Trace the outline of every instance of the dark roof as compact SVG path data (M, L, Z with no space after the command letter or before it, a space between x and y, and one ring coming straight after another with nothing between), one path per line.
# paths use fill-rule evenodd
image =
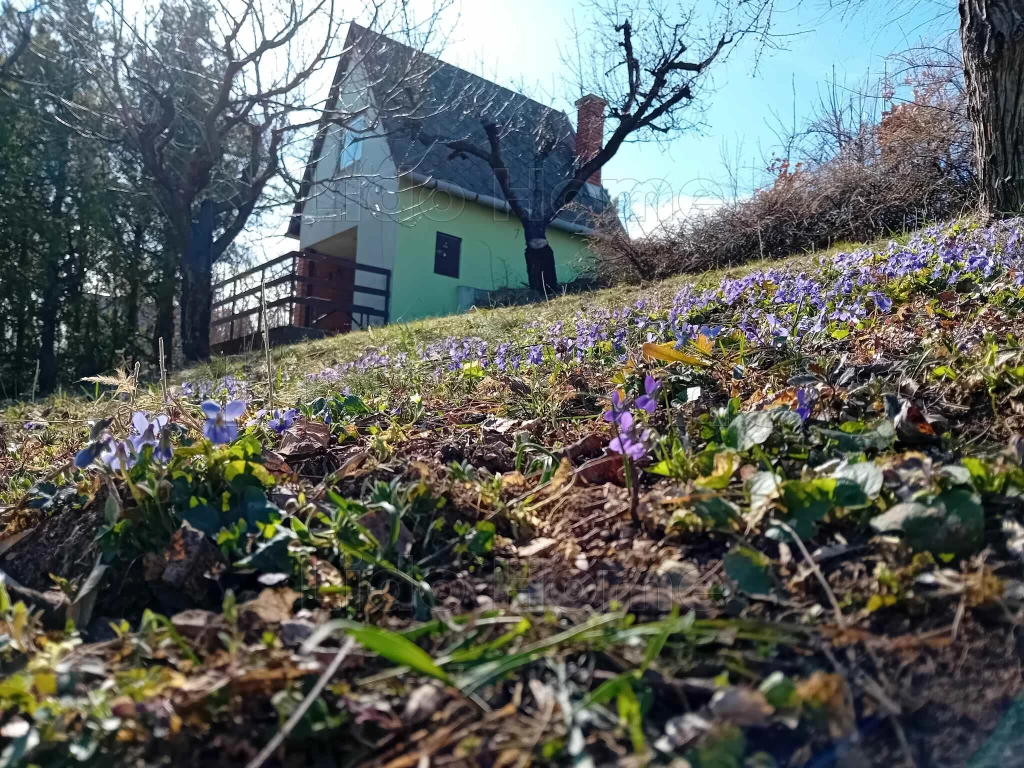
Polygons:
M331 96L331 107L336 103L338 87L347 67L359 60L368 75L379 119L400 174L414 173L460 186L471 193L505 199L489 165L481 157L453 153L444 143L463 139L481 147L488 147L482 120L501 125L501 155L510 173L510 185L527 209L533 208L537 192L553 198L559 184L571 176L575 162L575 133L566 114L361 26L351 23L345 47L347 61L341 61ZM567 222L590 225L593 213L603 212L611 203L603 187L598 195L591 194L592 187L584 187L572 203L557 216ZM531 171L537 148L547 143L551 148L543 164L543 178L535 191ZM320 155L325 132L322 125L311 156L311 166ZM293 220L290 232L297 235L298 218ZM309 185L304 182L303 197L309 194ZM307 166L307 183L312 177L312 168ZM301 203L296 206L296 214L301 213Z

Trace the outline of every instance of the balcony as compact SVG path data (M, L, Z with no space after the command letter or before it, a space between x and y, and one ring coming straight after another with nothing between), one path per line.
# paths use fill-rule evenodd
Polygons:
M387 323L389 319L391 286L391 270L357 263L354 259L338 257L307 250L291 252L215 284L210 339L211 351L215 354L234 354L261 347L265 330L272 346L313 339ZM266 293L266 310L264 314L262 294Z

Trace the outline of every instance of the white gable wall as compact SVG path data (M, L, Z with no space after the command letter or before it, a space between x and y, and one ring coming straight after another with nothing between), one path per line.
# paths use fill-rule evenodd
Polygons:
M397 171L381 126L375 126L377 117L362 67L358 67L346 80L345 87L339 98L339 109L350 112L365 108L366 126L374 126L375 135L361 140L361 157L351 168L338 170L338 162L345 130L340 126L329 127L320 158L316 161L310 198L304 203L299 242L300 249L310 248L323 253L351 258L351 237L336 237L356 227L356 262L389 270L393 268L399 203ZM358 286L384 289L386 280L383 276L357 271L355 303L384 309L384 298L358 293Z

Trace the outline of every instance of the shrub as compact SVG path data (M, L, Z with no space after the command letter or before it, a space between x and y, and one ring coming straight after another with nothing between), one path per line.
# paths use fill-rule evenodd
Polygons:
M881 119L873 124L856 115L850 105L825 101L801 136L813 138L807 154L818 159L792 165L788 160L776 159L769 168L772 183L753 195L689 217L644 239L631 239L615 221L603 221L594 240L602 276L639 280L657 279L681 272L696 272L761 259L773 259L822 248L844 241L867 241L885 235L910 231L928 223L959 215L971 207L976 199L973 150L963 96L958 83L941 69L919 65L906 84L913 87L913 98L882 113Z

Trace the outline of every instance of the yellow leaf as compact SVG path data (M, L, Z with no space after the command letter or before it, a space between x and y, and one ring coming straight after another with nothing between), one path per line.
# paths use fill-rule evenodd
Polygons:
M877 595L872 595L867 604L866 609L870 614L884 607L890 607L896 603L896 595Z
M660 360L668 362L680 362L694 366L706 367L708 363L700 358L682 352L676 349L672 343L659 344L645 343L642 347L643 356L648 360Z
M709 354L713 351L714 343L711 339L703 334L699 334L697 339L694 343L695 347L705 354Z
M34 686L37 692L41 695L47 696L55 694L57 689L56 676L51 673L38 673L33 676Z

